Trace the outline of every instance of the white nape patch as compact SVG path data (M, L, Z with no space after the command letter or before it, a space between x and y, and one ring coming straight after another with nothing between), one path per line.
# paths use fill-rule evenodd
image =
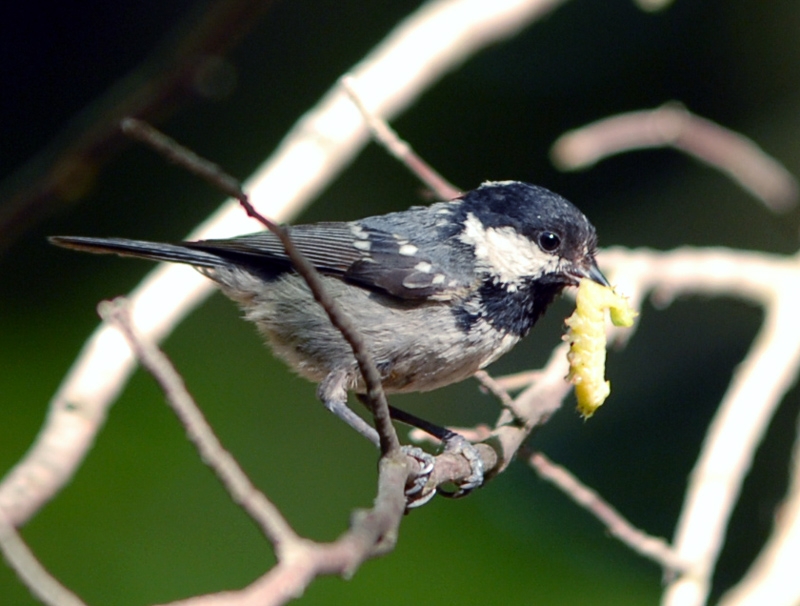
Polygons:
M357 249L368 253L371 249L371 242L368 240L356 240L351 244Z
M517 184L521 181L511 180L504 180L502 181L485 181L481 183L481 187L486 186L504 186L508 185Z
M430 272L432 268L432 264L428 262L423 261L418 263L414 266L414 269L420 272L426 273Z
M560 259L557 255L542 251L538 245L509 226L497 228L493 227L487 229L473 213L469 213L464 224L464 232L459 236L462 241L474 247L478 267L487 271L501 282L509 284L519 282L522 277L558 272Z
M400 255L405 256L414 256L418 251L418 247L412 244L406 243L400 246L398 251Z

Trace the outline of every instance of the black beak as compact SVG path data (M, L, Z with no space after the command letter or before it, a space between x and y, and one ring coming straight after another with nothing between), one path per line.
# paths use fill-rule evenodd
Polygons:
M606 278L599 269L594 259L590 259L579 265L576 263L573 275L578 279L587 278L599 284L610 288L611 286Z

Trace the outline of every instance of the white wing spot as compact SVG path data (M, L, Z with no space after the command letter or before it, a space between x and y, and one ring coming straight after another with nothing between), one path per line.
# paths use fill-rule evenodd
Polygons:
M401 245L398 251L400 255L405 256L414 256L418 251L418 247L412 244L407 243L402 245Z
M439 273L434 276L431 281L431 284L435 285L439 285L444 283L446 278L447 277L443 274Z
M368 239L369 235L360 225L353 224L350 229L353 236L360 240Z
M371 249L371 242L367 240L358 240L354 241L352 245L357 249L368 253Z
M416 270L424 273L428 273L431 271L432 267L431 263L423 261L418 263L414 266L415 271Z

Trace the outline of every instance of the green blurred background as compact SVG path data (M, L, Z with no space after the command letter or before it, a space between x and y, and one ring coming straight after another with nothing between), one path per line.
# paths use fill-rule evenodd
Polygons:
M720 245L788 253L796 251L799 212L773 216L724 177L670 150L617 156L582 174L560 174L548 162L548 148L562 131L616 113L680 100L692 110L747 135L800 174L800 4L789 0L679 0L665 12L645 14L627 0L572 0L515 39L486 50L434 87L393 125L452 182L469 189L487 179L518 179L540 183L575 201L597 226L602 245L668 247ZM46 566L90 604L148 604L246 585L273 563L271 550L196 457L151 378L137 371L73 482L22 530ZM302 597L304 604L653 604L659 599L661 571L606 536L602 527L519 462L484 489L458 503L439 499L404 520L396 553L366 564L352 580L321 578ZM221 202L219 194L144 150L129 145L102 168L87 196L70 205L48 203L46 211L11 226L0 261L0 474L22 456L39 429L50 397L96 322L97 301L127 292L151 267L147 262L81 255L47 246L48 234L112 235L178 240ZM613 396L590 422L582 422L570 402L530 441L602 493L636 524L657 535L671 536L687 479L710 417L761 321L760 311L736 300L684 299L661 311L645 308L637 336L626 350L610 357ZM332 540L346 528L349 511L372 502L376 453L316 403L313 386L293 376L271 356L231 303L216 294L169 337L166 348L223 441L301 533L315 539ZM161 105L159 127L243 178L271 151L295 120L419 1L285 0L266 3L263 18L230 54L226 93L207 100L181 95ZM180 29L190 29L207 6L190 2L121 1L47 4L34 0L3 11L0 64L0 178L4 178L0 208L26 179L14 173L54 140L69 141L98 115L92 112L65 134L64 127ZM736 511L715 580L714 597L738 579L768 532L782 492L800 397L795 387L777 414ZM350 219L420 203L420 184L376 146L370 146L299 220ZM398 398L393 402L434 421L456 425L495 420L498 406L468 382L435 393ZM558 339L569 303L558 303L525 342L491 369L497 374L541 365ZM7 568L0 566L0 605L35 604Z

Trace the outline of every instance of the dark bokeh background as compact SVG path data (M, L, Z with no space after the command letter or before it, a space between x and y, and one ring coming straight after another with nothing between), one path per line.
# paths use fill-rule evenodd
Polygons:
M643 14L629 0L572 0L518 38L485 51L430 91L394 125L436 168L464 189L488 179L521 179L544 184L576 202L596 224L604 245L665 247L720 245L787 253L797 250L798 212L773 216L724 177L669 150L615 157L582 174L560 174L548 164L548 147L562 131L610 114L680 100L692 110L752 137L796 174L800 172L800 5L790 0L679 0L665 13ZM197 459L150 377L138 372L113 410L93 452L68 488L22 531L46 565L90 604L144 604L244 586L274 562L270 550ZM396 553L365 565L351 581L329 578L314 583L303 599L305 604L511 603L613 605L656 603L661 572L606 536L601 526L519 463L484 489L461 502L438 500L405 519ZM45 235L60 233L178 239L218 204L221 196L145 151L130 147L103 168L88 196L14 232L15 242L0 256L0 470L5 471L23 454L41 424L49 400L96 321L97 300L127 292L151 266L143 262L79 255L47 246ZM645 308L638 334L626 351L610 356L613 398L586 424L567 406L531 441L609 498L631 521L658 535L671 536L685 482L713 411L760 323L760 311L738 301L687 299L661 311ZM333 539L346 528L348 512L372 501L376 455L315 403L314 388L287 372L263 347L231 303L216 295L180 327L165 345L221 437L300 532L317 539ZM213 100L176 100L161 128L243 177L276 145L297 117L419 2L406 1L278 0L228 58L237 78L229 93ZM202 4L142 1L51 5L34 1L4 9L0 27L0 179L9 177L56 137L69 121L145 60L177 26L188 27ZM738 578L768 530L781 493L800 397L795 388L778 414L734 518L715 582L715 596ZM331 186L301 220L344 219L406 207L419 201L419 184L373 145ZM431 394L398 398L396 402L435 421L455 425L494 420L498 407L469 382ZM557 339L570 305L562 301L524 343L493 368L497 374L541 364ZM0 566L0 603L34 604L9 570Z

